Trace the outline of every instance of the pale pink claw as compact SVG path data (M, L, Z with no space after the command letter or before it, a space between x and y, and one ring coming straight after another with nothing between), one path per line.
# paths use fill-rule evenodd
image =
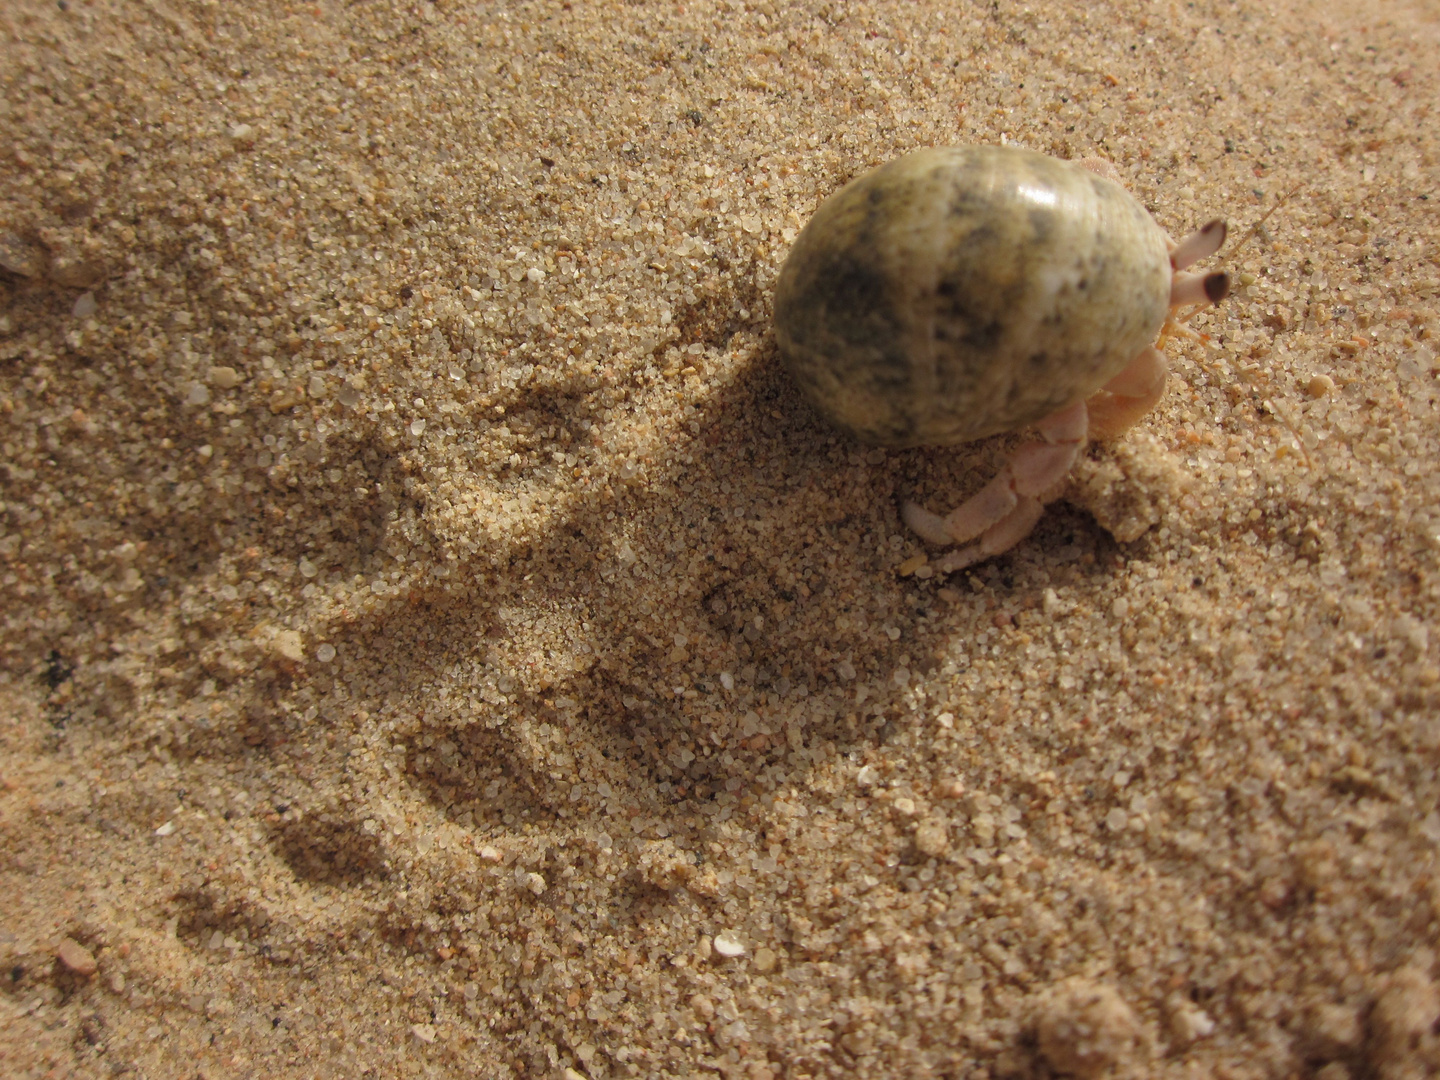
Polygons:
M1103 390L1112 394L1132 398L1145 398L1163 389L1168 373L1168 365L1163 354L1153 346L1142 351L1136 359L1119 374L1104 385ZM1091 411L1091 426L1093 429L1093 407Z
M1043 503L1037 498L1023 497L1013 512L988 530L982 537L979 546L986 557L1006 552L1030 533L1043 514Z
M1043 514L1044 505L1040 500L1029 497L1021 497L1012 511L985 531L979 542L948 552L933 564L937 573L949 573L1005 552L1028 536Z
M1040 419L1035 425L1047 442L1060 443L1085 440L1088 427L1086 408L1084 402L1078 402Z
M1130 366L1087 401L1091 434L1098 439L1114 438L1139 421L1163 396L1168 367L1163 353L1153 347L1145 349Z

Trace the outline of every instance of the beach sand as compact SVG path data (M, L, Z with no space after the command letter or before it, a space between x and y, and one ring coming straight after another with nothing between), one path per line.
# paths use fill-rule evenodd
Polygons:
M1417 1078L1440 1073L1437 967L1440 711L1440 424L1440 132L1436 4L1178 3L427 3L8 0L0 21L0 1073L10 1077L1021 1077ZM1174 374L1162 404L1122 441L1090 448L1069 492L1009 554L946 577L897 517L902 499L951 507L990 476L1017 439L893 453L863 447L826 428L779 369L770 324L771 288L790 243L819 201L868 168L920 146L1006 142L1064 157L1104 156L1172 235L1224 215L1235 294L1167 346Z

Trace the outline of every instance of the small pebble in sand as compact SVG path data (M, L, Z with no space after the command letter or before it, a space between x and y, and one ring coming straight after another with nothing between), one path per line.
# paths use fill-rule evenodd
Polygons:
M915 846L921 853L930 857L938 857L948 849L949 844L948 829L943 821L925 821L918 825L915 832Z
M1133 1011L1113 988L1075 977L1062 983L1045 996L1037 1017L1036 1028L1041 1054L1055 1071L1087 1080L1130 1070L1143 1051L1143 1032Z
M215 387L226 390L231 389L239 385L241 378L235 368L224 365L211 367L209 373L209 382Z
M96 959L90 951L71 938L67 937L61 940L57 948L57 956L65 967L76 974L87 977L94 974L98 968Z
M1216 1023L1210 1016L1187 998L1177 994L1167 1001L1166 1010L1169 1026L1176 1045L1185 1047L1212 1034L1216 1028Z
M276 656L289 663L298 663L304 660L304 649L303 640L298 632L289 629L276 632L270 642L271 649Z

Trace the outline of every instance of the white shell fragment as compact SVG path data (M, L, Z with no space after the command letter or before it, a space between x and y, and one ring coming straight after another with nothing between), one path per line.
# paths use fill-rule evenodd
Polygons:
M746 950L744 944L734 932L726 930L716 934L713 940L714 951L719 955L726 958L734 958L744 955Z

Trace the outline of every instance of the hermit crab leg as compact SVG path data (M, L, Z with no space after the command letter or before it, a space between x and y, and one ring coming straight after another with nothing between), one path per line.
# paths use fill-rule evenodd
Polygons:
M985 488L943 518L912 502L902 505L902 519L923 538L937 544L965 543L978 537L976 560L1002 552L1027 535L1039 517L1044 496L1064 480L1084 444L1089 426L1085 402L1078 402L1040 420L1036 426L1045 441L1021 444L998 474Z
M977 543L951 550L937 560L934 566L935 572L946 574L984 560L1007 551L1028 536L1043 514L1044 504L1039 499L1021 496L1014 511L985 531Z

